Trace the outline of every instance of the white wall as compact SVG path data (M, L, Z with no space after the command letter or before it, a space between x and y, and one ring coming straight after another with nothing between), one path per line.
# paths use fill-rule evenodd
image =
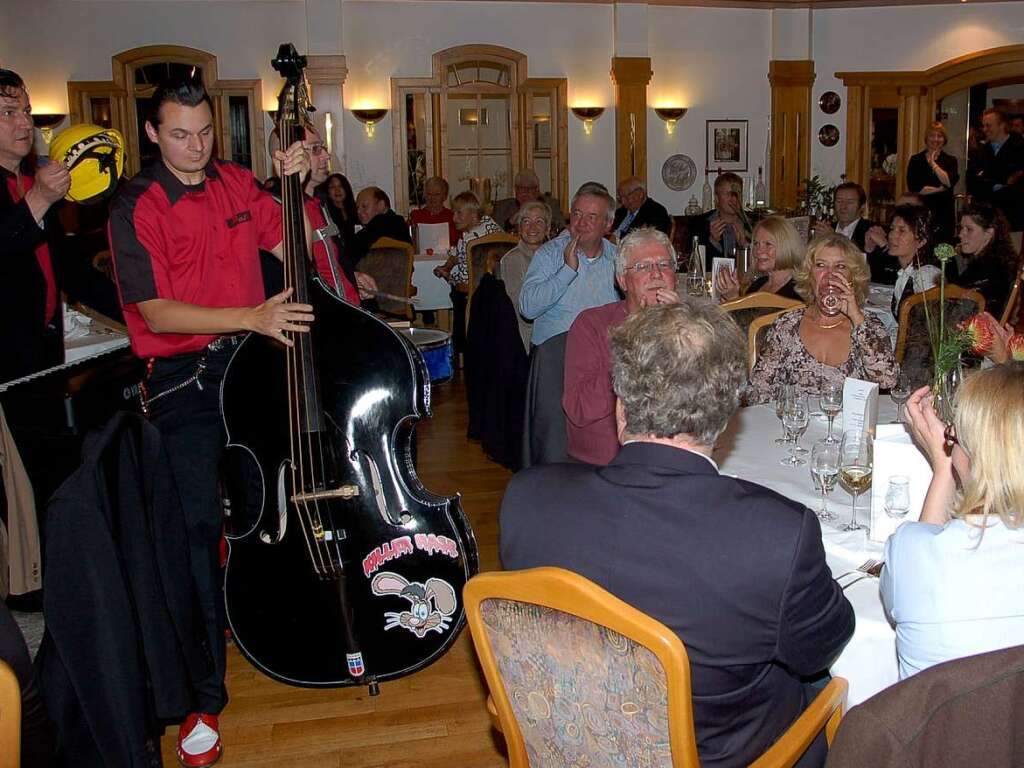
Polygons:
M817 10L813 13L814 29L813 48L817 75L812 94L812 172L834 182L845 170L846 118L846 94L841 82L833 75L838 71L924 70L968 53L1004 45L1024 43L1024 2L988 3L970 3L966 5L910 6L889 7L883 10L863 8L853 9ZM843 97L843 107L834 115L825 115L816 107L819 94L832 89ZM824 123L833 123L841 129L841 141L833 148L823 148L817 140L817 132Z
M345 99L350 106L390 106L390 77L430 76L433 53L457 45L480 43L499 45L527 54L530 77L568 77L568 104L612 107L614 94L609 74L613 52L613 6L570 3L536 3L398 2L358 0L344 3L344 48L349 68ZM392 193L394 184L391 113L378 125L376 137L371 142L351 115L345 114L346 167L354 186L373 183ZM584 136L582 124L569 114L569 190L590 179L614 185L614 110L609 110L595 123L592 136Z
M748 173L756 180L757 167L763 162L771 104L770 91L767 75L771 41L770 12L757 10L659 6L650 6L650 48L654 75L648 90L648 179L650 196L665 205L671 213L680 213L694 194L700 202L706 159L706 120L727 118L748 119ZM699 172L691 189L679 192L669 190L662 181L661 168L666 158L678 152L694 159ZM654 113L653 107L662 106L687 106L689 112L678 122L674 135L668 136L664 124Z

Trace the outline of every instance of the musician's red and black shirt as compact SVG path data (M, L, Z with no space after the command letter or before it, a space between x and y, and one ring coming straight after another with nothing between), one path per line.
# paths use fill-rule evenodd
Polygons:
M108 232L119 291L133 350L138 357L162 357L201 350L217 336L151 332L138 309L137 303L153 299L168 299L205 307L253 307L265 300L258 249L271 250L282 241L282 215L280 205L259 186L249 170L238 164L214 159L207 165L205 181L191 187L184 184L159 160L141 171L121 189L112 206Z

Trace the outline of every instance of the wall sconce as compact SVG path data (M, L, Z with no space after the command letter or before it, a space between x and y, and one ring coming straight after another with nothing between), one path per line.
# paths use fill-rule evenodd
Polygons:
M387 114L388 110L384 108L379 108L375 109L352 109L351 112L357 119L365 125L367 137L371 139L374 137L374 126Z
M687 108L683 107L659 107L655 109L656 115L666 123L666 130L669 135L673 135L677 121L681 119L687 112Z
M65 119L66 115L62 114L41 114L33 113L32 116L34 126L39 129L44 141L48 145L51 143L53 135L53 129Z
M584 130L586 135L591 135L594 121L600 117L605 110L604 107L572 107L571 110L574 115L584 123Z

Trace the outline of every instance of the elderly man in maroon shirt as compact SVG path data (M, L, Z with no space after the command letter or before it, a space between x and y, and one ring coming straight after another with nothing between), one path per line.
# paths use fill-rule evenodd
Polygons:
M612 367L609 331L624 321L628 315L650 305L678 303L679 299L676 289L676 255L670 240L664 233L652 228L642 228L631 232L622 240L616 255L616 281L626 299L586 310L577 317L569 331L566 350L563 403L566 419L568 453L572 458L590 464L605 465L615 457L619 448L615 414L615 396L612 386Z

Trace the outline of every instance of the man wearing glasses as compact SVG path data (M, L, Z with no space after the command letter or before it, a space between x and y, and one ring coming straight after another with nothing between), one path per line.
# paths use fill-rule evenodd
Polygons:
M666 208L648 196L644 180L634 176L624 180L617 186L617 194L620 205L615 215L613 230L620 240L630 232L646 227L652 227L670 236L672 225L672 220Z
M574 195L568 229L539 248L531 262L520 292L519 311L524 318L534 322L532 342L524 443L524 466L566 460L565 417L561 407L565 356L565 337L574 320L583 310L615 302L618 298L615 288L615 247L603 237L612 222L615 202L603 187L589 183Z
M676 287L676 256L669 237L657 229L644 228L631 231L622 241L616 255L616 281L626 299L586 310L579 315L569 331L566 347L563 406L566 417L567 449L570 457L589 464L606 465L617 455L619 446L615 417L615 396L612 385L612 365L609 331L618 326L630 315L647 306L679 303Z
M497 224L505 230L511 232L515 232L515 215L522 205L531 202L541 202L547 204L552 212L552 219L549 232L556 234L560 233L566 226L565 218L558 199L547 193L541 193L539 177L532 169L523 169L516 174L514 181L515 196L496 201L494 205L494 211L493 218Z

